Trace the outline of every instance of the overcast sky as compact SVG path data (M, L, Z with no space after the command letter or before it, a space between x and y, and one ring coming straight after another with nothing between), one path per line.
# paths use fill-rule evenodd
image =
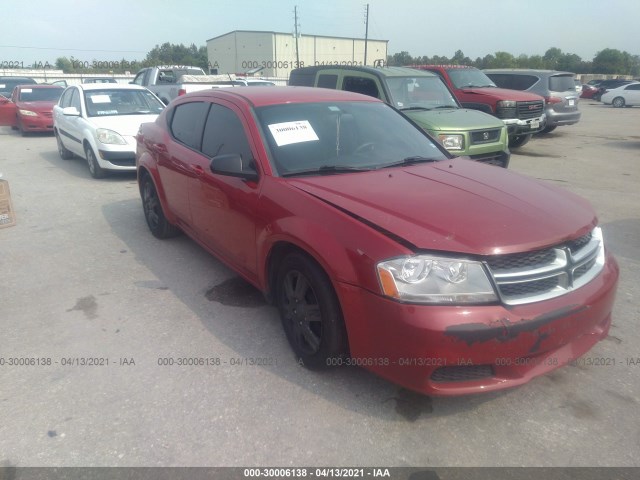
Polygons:
M590 61L598 52L608 47L640 55L640 0L427 0L173 0L25 0L0 0L2 15L0 33L0 62L23 62L25 66L37 62L53 62L60 56L73 57L79 60L142 60L153 47L163 42L206 45L206 40L236 30L253 30L294 32L294 6L298 5L299 31L304 34L363 38L365 33L365 3L369 4L369 38L389 41L389 54L407 50L412 56L433 55L453 56L457 49L472 59L502 50L512 54L542 55L551 47L558 47L565 53L574 53Z

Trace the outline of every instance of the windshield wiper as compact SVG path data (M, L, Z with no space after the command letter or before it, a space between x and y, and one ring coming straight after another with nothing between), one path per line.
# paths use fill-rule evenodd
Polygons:
M413 106L409 107L405 107L399 108L400 111L417 110L431 110L431 108L419 106Z
M433 108L436 109L446 109L444 108L451 109L457 109L458 107L454 105L440 105Z
M341 173L348 173L370 171L372 168L360 167L356 167L340 165L324 165L320 167L304 170L289 172L281 174L282 177L288 177L302 175L326 174Z
M437 162L441 160L433 158L418 156L409 156L399 161L388 164L379 168L388 168L398 166L402 166L411 165L419 163L428 163Z

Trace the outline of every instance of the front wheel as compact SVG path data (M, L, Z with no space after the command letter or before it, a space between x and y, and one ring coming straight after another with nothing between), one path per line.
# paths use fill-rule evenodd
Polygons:
M329 278L319 265L301 253L292 253L285 257L280 266L277 277L276 301L287 338L295 354L305 367L312 369L321 369L339 363L331 360L344 357L348 352L348 344L346 331L339 302Z
M539 133L544 134L545 134L549 133L553 131L558 127L556 126L547 126Z
M613 99L612 102L613 107L617 108L621 108L625 106L625 99L621 97L617 97Z
M58 152L61 158L65 160L68 160L73 158L74 154L70 151L64 146L60 137L59 136L58 132L56 130L55 134L58 150Z
M509 138L509 148L518 148L528 143L532 136L532 134L527 134L523 135L517 135Z
M85 152L89 170L92 177L96 179L104 178L106 174L105 170L101 168L99 164L91 146L87 145L85 149Z

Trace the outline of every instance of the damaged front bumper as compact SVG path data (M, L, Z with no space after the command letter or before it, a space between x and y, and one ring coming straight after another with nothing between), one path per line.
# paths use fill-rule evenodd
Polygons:
M604 269L591 282L565 295L548 300L514 306L497 305L483 306L430 306L398 303L352 285L340 284L338 289L349 337L352 365L362 366L391 381L410 389L431 395L457 395L492 391L524 384L535 377L555 369L583 355L608 334L619 272L614 257L607 255Z

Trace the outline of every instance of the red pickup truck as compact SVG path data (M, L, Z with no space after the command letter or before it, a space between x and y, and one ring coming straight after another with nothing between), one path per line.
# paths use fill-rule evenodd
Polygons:
M452 65L416 65L412 68L430 71L439 75L452 91L463 107L482 111L495 116L504 121L508 128L509 142L509 148L517 148L527 143L533 134L541 131L545 127L544 101L543 97L531 93L508 89L497 88L493 81L479 69L470 66Z

